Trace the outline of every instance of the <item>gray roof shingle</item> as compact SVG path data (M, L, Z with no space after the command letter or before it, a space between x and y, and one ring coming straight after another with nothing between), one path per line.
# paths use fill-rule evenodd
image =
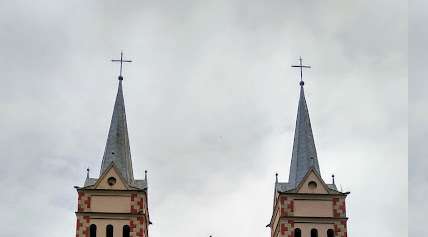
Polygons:
M142 189L146 189L148 187L147 182L147 180L140 180L134 179L133 182L128 184L130 186L134 188ZM86 188L90 186L95 185L98 180L98 178L87 178L85 181L83 188Z
M288 192L295 189L296 187L288 183L283 182L279 182L275 184L275 190L278 192ZM326 184L330 191L338 191L336 185L334 184Z
M299 184L308 171L313 167L316 172L320 175L320 172L317 155L316 149L313 136L309 114L305 98L303 84L301 84L300 93L296 123L293 147L292 156L289 175L289 181L287 185L294 188Z
M104 173L111 163L113 162L121 173L122 176L126 179L128 183L133 183L134 178L133 176L133 172L131 156L127 126L126 115L123 95L122 86L122 80L119 80L118 90L115 102L114 107L112 118L102 162L100 173L100 175Z

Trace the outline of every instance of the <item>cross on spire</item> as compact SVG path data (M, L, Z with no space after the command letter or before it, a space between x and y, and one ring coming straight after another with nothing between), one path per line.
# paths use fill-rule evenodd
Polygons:
M304 85L303 76L303 68L311 68L311 66L305 65L303 65L301 56L299 59L300 64L298 65L293 65L290 67L296 67L300 68L300 85L302 86Z
M124 61L125 62L133 62L130 60L124 60L123 57L123 53L121 50L121 56L120 60L110 60L113 62L120 62L120 71L119 80L123 80L122 71Z

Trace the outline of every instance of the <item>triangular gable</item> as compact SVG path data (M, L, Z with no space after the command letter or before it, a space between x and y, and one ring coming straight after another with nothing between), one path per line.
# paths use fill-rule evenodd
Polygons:
M97 181L94 186L95 189L102 189L121 190L126 190L130 189L126 181L120 173L113 161L100 177ZM111 178L115 179L115 183L113 185L109 184L109 179Z
M320 176L315 170L315 169L311 168L304 177L297 187L296 186L297 193L304 193L323 194L328 194L329 192L329 188Z

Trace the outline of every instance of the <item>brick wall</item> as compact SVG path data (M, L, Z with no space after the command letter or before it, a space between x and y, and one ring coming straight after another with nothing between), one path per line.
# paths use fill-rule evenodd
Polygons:
M90 217L88 216L79 216L77 217L76 228L76 237L89 237L89 227Z
M289 198L285 196L280 196L279 201L280 202L279 205L280 216L293 216L294 214L294 200Z
M90 211L91 205L91 196L83 192L78 192L78 210L79 212L86 211Z
M284 220L286 221L281 221L280 225L279 234L280 237L294 237L294 222L291 220Z
M347 237L347 229L346 220L341 220L334 224L334 228L335 234L336 237Z
M144 215L139 217L135 217L131 219L129 224L131 232L131 237L147 237L146 234L147 223L146 223Z
M144 195L143 195L139 193L134 193L136 194L131 194L131 202L130 211L132 214L145 213L145 202Z
M345 199L343 198L334 198L332 199L333 203L333 216L337 218L342 217L346 217L346 212Z

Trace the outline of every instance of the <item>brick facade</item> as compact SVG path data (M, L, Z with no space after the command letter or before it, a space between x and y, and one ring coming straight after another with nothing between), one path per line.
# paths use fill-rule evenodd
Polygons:
M140 192L136 192L130 194L129 213L123 213L123 215L120 219L124 218L129 218L128 224L130 228L130 237L147 237L148 215L146 209L146 198L145 193ZM99 217L100 216L108 216L108 213L92 213L91 206L91 202L93 201L91 197L92 194L84 191L78 191L78 197L76 230L76 237L89 237L89 230L90 224L94 224ZM122 226L115 226L115 228L122 228ZM93 218L91 223L91 217Z
M345 218L346 216L346 209L345 198L334 198L332 199L333 205L333 214L335 218ZM335 234L336 237L347 237L347 224L345 219L334 224L334 228Z
M335 224L334 225L335 236L338 237L347 237L347 225L346 220L341 220L343 221L340 221Z
M82 192L78 192L78 211L81 212L85 212L90 211L91 205L91 196L89 194Z
M279 236L282 237L294 237L294 221L290 220L285 220L287 221L281 221L280 224Z
M136 194L131 194L131 202L130 211L132 214L143 213L145 212L144 207L145 209L144 205L145 199L144 201L144 196L140 194L134 193Z
M334 198L332 199L333 203L333 216L338 218L342 217L346 217L346 212L345 199L343 198Z
M90 217L88 216L79 216L77 217L76 226L76 237L89 237L89 227Z
M302 196L297 197L292 195L290 196L282 194L278 196L277 202L275 208L277 215L276 219L272 220L272 237L294 237L294 229L299 227L295 225L299 226L299 223L305 223L305 221L301 222L299 219L307 217L295 217L295 199L302 199ZM346 196L336 196L332 195L328 197L323 197L324 200L331 200L333 210L332 211L333 216L325 218L324 222L326 221L331 223L329 228L333 229L335 233L335 237L347 237L347 224L346 209L345 200ZM307 200L313 199L309 196L303 198ZM314 222L315 225L319 222ZM320 200L315 198L314 200ZM311 218L309 215L307 218Z
M294 200L289 198L289 197L284 196L280 196L280 200L279 198L280 203L279 204L280 216L293 216L294 214Z
M146 237L146 232L147 224L145 219L144 216L139 216L141 217L135 217L131 219L129 224L131 231L131 237Z

